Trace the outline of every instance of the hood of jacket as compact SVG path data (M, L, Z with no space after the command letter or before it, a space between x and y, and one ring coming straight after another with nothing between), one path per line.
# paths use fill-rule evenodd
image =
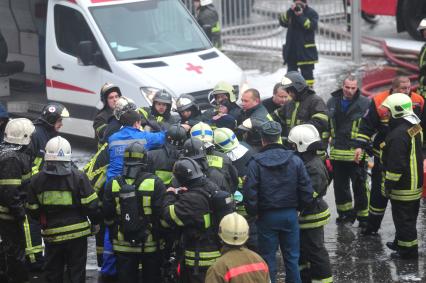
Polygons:
M295 153L289 150L286 150L284 146L280 144L274 143L275 144L270 144L262 148L260 152L256 154L253 158L261 165L267 167L278 167L283 165L287 163L289 160L294 154Z

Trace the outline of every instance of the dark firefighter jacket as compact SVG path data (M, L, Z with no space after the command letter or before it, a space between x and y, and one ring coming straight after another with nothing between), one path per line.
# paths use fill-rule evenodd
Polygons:
M270 281L268 267L264 260L256 253L243 246L233 247L226 245L221 249L222 255L213 266L211 266L207 272L205 283L269 283Z
M210 39L214 46L218 48L221 48L221 28L219 20L219 16L213 4L209 4L211 5L201 6L199 9L197 17L197 20L199 24L203 29L207 26L209 27L209 30L211 34L209 39Z
M170 192L165 194L163 206L163 218L169 226L182 228L183 237L184 261L185 265L193 267L197 265L197 257L199 267L208 267L214 264L217 258L220 257L219 244L217 233L218 228L213 226L214 221L212 218L212 208L210 202L210 195L219 188L216 185L204 178L200 178L192 184L188 186L188 191L177 194Z
M361 119L365 115L370 103L369 99L361 95L359 89L357 91L352 99L346 113L342 109L341 103L343 99L343 90L339 89L331 94L332 96L327 103L328 111L330 119L331 131L330 156L330 160L347 161L354 161L355 149L357 146L356 139Z
M35 130L31 137L30 149L33 155L32 166L32 174L34 175L40 171L44 156L45 148L48 141L52 138L57 136L58 132L54 128L54 127L48 124L40 119L36 119L38 120L34 121Z
M318 26L318 16L317 12L308 6L306 6L303 12L300 16L296 16L292 9L288 9L285 13L281 14L279 18L279 22L281 26L288 28L285 45L283 49L283 56L284 62L293 61L295 59L288 57L294 56L298 66L310 64L314 64L318 62L318 54L315 42L315 32Z
M290 101L277 110L275 110L272 116L274 120L281 124L283 131L282 133L283 137L287 138L290 130L297 125L306 124L310 124L314 125L323 139L324 145L328 144L329 132L329 128L327 108L322 98L315 94L313 90L306 88L303 93L297 95L295 99Z
M254 155L248 165L248 170L243 189L243 202L249 215L258 215L265 211L284 208L296 208L302 210L313 201L313 191L311 183L302 160L291 151L285 150L282 145L276 144L271 144L266 146L258 153Z
M154 106L149 107L139 108L138 111L142 116L144 118L148 121L152 120L163 126L164 129L168 129L170 125L172 125L178 122L178 117L176 116L171 115L170 109L171 107L169 106L165 113L161 114L157 112Z
M306 152L301 155L301 157L304 162L306 169L311 181L314 192L314 201L301 212L299 218L299 225L301 229L311 229L321 227L327 224L331 215L328 205L323 199L326 193L328 185L329 176L323 160L314 152Z
M106 180L106 175L109 162L109 158L108 143L104 143L98 150L88 163L84 166L83 170L86 174L93 188L97 192L100 202L103 198L102 197L103 190Z
M169 185L171 183L173 176L172 171L174 164L179 157L179 150L174 146L166 142L161 148L153 150L147 152L147 170L153 173L161 179L165 185Z
M251 119L253 128L246 132L242 131L239 129L237 129L236 134L239 140L245 142L253 147L261 148L261 144L260 127L264 122L273 120L269 114L264 106L261 103L256 106L246 111L242 111L241 116L241 120L237 124L241 124L247 119Z
M388 131L388 126L389 118L385 114L388 112L380 106L386 98L392 93L392 90L386 90L374 96L366 113L362 119L359 128L356 140L358 144L358 147L365 148L372 142L374 156L380 158L380 144L384 141ZM413 110L416 115L423 121L426 117L426 115L423 114L425 110L424 105L424 98L417 94L418 93L411 92L410 96L412 100ZM372 140L374 135L374 141ZM422 122L423 126L424 122Z
M267 110L271 115L274 111L281 107L280 105L274 103L272 97L271 97L262 101L262 103Z
M425 98L426 98L426 44L424 44L420 52L419 57L418 65L419 69L419 91L421 95Z
M97 112L97 114L93 122L93 127L95 131L95 136L98 142L103 140L104 134L108 124L108 121L113 114L112 109L107 106Z
M422 139L423 135L421 126L417 124L413 125L404 119L401 118L390 121L390 132L386 138L384 148L383 146L382 160L384 171L385 180L382 189L382 194L386 190L390 192L390 196L391 200L406 201L418 200L421 196L423 183L423 168Z
M189 109L191 112L191 114L189 118L182 118L182 116L181 115L180 123L182 124L186 124L192 127L202 121L203 118L200 109L199 111L196 107L192 107Z
M113 250L117 252L130 253L150 253L158 251L160 247L159 231L162 199L166 189L163 183L158 177L151 173L142 172L140 176L140 180L126 179L122 180L129 184L135 184L137 187L137 196L140 200L144 231L145 240L143 244L134 245L124 240L124 236L121 227L120 219L121 213L119 195L121 188L120 183L116 176L112 181L107 184L104 194L103 207L103 211L105 222L108 226L112 226L113 242Z
M0 220L15 221L22 221L25 216L25 203L28 182L31 176L31 167L30 156L25 153L25 149L20 145L1 143L0 148Z
M207 161L210 168L215 168L223 175L226 187L226 191L230 193L234 193L238 186L238 173L232 162L229 157L225 154L211 148L207 148Z
M84 173L72 167L69 175L54 175L41 171L36 175L32 177L29 187L27 208L30 215L39 220L42 229L41 233L45 242L50 243L58 243L78 238L90 236L91 232L90 223L94 224L98 224L100 220L100 212L98 208L98 198L96 193L92 188L88 179Z

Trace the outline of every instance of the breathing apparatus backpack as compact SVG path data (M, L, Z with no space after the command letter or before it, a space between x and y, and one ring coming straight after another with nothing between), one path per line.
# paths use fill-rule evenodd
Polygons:
M235 205L231 195L229 192L221 190L214 190L210 197L210 202L213 215L213 222L216 227L218 227L220 222L224 216L231 213L235 211Z

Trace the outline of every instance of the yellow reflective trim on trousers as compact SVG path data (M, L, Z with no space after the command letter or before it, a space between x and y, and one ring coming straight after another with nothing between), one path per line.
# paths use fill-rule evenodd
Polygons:
M212 155L208 155L206 156L208 163L209 167L213 167L221 169L222 167L223 169L223 158L219 156Z
M219 22L218 20L212 28L211 27L211 32L213 33L217 33L221 32L221 27Z
M330 152L330 158L331 160L346 161L354 161L355 151L354 149L342 150L336 149L333 147L331 147Z
M343 204L338 204L336 205L337 209L337 210L342 211L347 211L352 209L353 208L352 206L352 202L348 202Z
M38 173L40 169L41 164L43 160L43 158L41 157L36 157L33 162L32 166L32 170L31 171L32 175L34 175Z
M211 225L211 218L209 213L203 215L204 221L204 226L206 229L210 227Z
M73 203L72 192L68 191L45 191L37 195L38 202L42 205L72 205Z
M309 29L311 27L311 23L310 19L306 19L304 23L305 24L303 24L305 29Z
M412 241L405 241L399 240L397 241L397 245L401 247L406 247L408 248L413 247L418 245L418 240L416 239Z
M199 260L198 262L198 266L202 267L211 266L216 262L216 259L211 259L213 260ZM195 260L187 259L185 259L185 264L188 266L195 266Z
M304 65L312 65L318 63L318 61L316 60L314 61L301 61L297 62L298 67L299 66Z
M80 223L70 225L54 228L53 228L42 230L41 234L46 236L71 231L80 229L89 228L89 222L85 221Z
M1 206L0 204L0 213L9 213L10 212L9 208L8 208L4 206Z
M32 249L32 241L31 237L29 221L27 216L25 216L25 219L23 223L26 246L26 249ZM31 263L34 263L36 261L34 253L30 253L32 254L28 254L29 259Z
M35 210L39 209L39 205L37 204L31 204L27 203L26 206L26 208L31 210Z
M20 179L0 179L0 185L9 186L7 185L14 186L18 186L22 184L22 180Z
M25 251L26 255L30 256L32 254L42 253L44 249L42 245L37 245L39 246L35 246L31 248L26 248Z
M155 173L155 175L159 177L163 182L166 185L170 184L172 180L173 176L172 172L163 170L156 170Z
M416 150L416 144L415 137L414 135L411 139L412 149L411 147L410 160L410 182L411 180L410 189L413 190L413 191L417 189L418 183L417 161Z
M97 194L96 193L95 191L94 193L93 193L89 196L85 198L81 198L81 204L83 204L84 205L89 203L98 198Z
M299 108L300 102L295 102L295 107L293 111L291 116L290 125L287 125L291 128L293 128L295 125L296 116L298 108Z
M204 259L205 258L217 258L221 256L221 255L220 251L213 251L211 252L199 252L199 257ZM185 250L185 256L188 257L195 258L195 252L193 251Z
M301 229L309 229L318 228L326 225L329 221L330 217L328 217L328 218L321 221L314 222L310 223L299 223L300 230Z
M386 171L385 176L386 179L391 181L395 181L395 182L399 181L402 175L402 174L390 172L391 171Z
M172 220L179 226L184 226L183 222L178 218L175 212L175 207L174 205L170 205L169 208L169 213L171 217Z
M315 43L311 43L309 44L305 44L304 46L305 48L309 48L316 47L316 44Z
M310 214L305 216L301 216L299 217L299 221L309 221L323 218L332 215L328 207L325 211L315 214Z
M66 241L83 237L91 235L91 233L90 229L88 229L81 231L62 235L48 236L43 236L44 240L47 242L59 242Z
M369 207L369 211L372 212L380 213L384 213L386 208L376 208L370 205Z
M317 113L311 116L313 117L310 118L317 118L322 120L328 122L329 119L328 115L327 115L323 113Z
M313 279L312 277L311 283L332 283L333 281L333 277L327 277L329 278L319 279Z
M363 210L357 211L357 216L362 217L367 217L369 213L369 212L368 208Z
M31 172L28 172L28 173L21 176L22 181L25 181L31 178Z
M420 199L422 194L422 188L414 190L391 190L390 197L390 199L394 200L405 201L412 201Z

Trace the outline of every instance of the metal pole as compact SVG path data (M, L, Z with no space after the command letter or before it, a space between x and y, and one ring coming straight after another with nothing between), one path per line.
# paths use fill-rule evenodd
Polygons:
M362 51L361 48L361 0L352 0L351 3L351 22L352 54L352 60L357 64L361 64Z

